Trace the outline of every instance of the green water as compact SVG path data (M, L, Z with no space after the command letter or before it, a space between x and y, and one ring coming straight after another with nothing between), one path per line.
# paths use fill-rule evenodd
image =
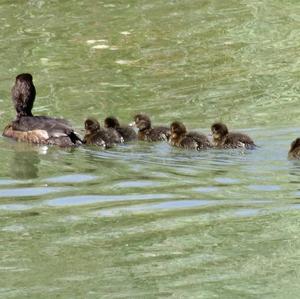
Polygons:
M34 113L68 118L82 135L84 118L92 115L102 121L106 115L115 114L124 123L129 123L136 112L147 112L156 124L167 124L176 119L183 120L187 127L208 133L212 121L223 120L231 128L247 132L260 147L254 151L228 151L214 150L198 153L171 148L166 143L146 144L141 142L105 151L87 147L69 150L34 146L14 142L0 137L0 298L300 298L300 163L286 160L290 141L300 135L299 93L300 89L299 30L299 1L198 1L192 0L174 1L0 1L1 36L0 67L0 125L2 129L14 116L9 92L16 75L23 72L32 72L37 92Z

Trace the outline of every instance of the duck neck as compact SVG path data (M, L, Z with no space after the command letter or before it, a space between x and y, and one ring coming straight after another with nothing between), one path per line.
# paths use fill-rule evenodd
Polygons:
M34 115L30 112L32 111L19 111L21 112L17 112L16 116L16 120L18 120L22 117L27 116L31 117Z

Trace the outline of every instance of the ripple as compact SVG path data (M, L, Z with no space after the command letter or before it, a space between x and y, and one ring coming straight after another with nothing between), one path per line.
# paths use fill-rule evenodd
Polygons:
M16 225L12 225L8 226L2 228L2 231L9 232L20 232L25 230L25 227L22 225L14 224Z
M91 48L93 49L108 49L111 47L108 45L96 45Z
M126 36L131 34L131 32L127 31L123 31L119 33L122 35L125 35Z
M20 204L6 204L4 205L0 205L0 210L10 210L17 211L26 210L31 208L31 206Z
M79 174L74 174L70 175L60 176L46 179L45 181L47 182L58 183L77 183L89 181L93 180L99 177L96 176L83 174L77 173Z
M203 193L207 193L214 192L218 191L218 188L216 187L200 187L192 189L197 192Z
M249 185L248 188L252 190L261 191L277 191L281 190L281 187L277 185Z
M70 189L66 187L50 187L44 186L46 187L35 187L25 188L5 189L1 189L0 198L3 197L23 197L36 196L54 193L58 192L62 192Z
M126 181L115 184L114 186L120 188L131 188L136 187L134 188L151 187L160 186L161 184L159 182L151 181L136 180L134 181Z
M100 42L98 43L105 43L109 42L105 39L101 39L95 40L96 39L92 40L87 40L86 43L90 45Z
M258 215L261 210L257 209L252 209L249 208L245 209L240 209L234 212L235 216L242 217L249 217Z
M50 206L70 206L83 205L104 202L115 202L128 201L143 200L147 200L166 199L174 196L170 194L134 194L132 195L89 195L71 196L58 198L46 201L45 203Z
M230 178L222 177L218 177L214 179L216 182L224 184L233 184L241 182L239 181L241 180Z
M132 61L128 60L123 60L119 59L121 60L116 60L115 63L122 65L128 65L132 63Z
M0 185L10 185L15 184L20 182L16 180L4 179L0 179Z
M150 210L148 211L157 210L164 210L181 209L194 207L214 205L218 202L214 201L208 200L179 200L177 201L168 201L156 204L138 205L131 207L122 208L106 209L101 210L101 211L97 213L102 216L112 216L119 213L124 212L141 211L145 211Z

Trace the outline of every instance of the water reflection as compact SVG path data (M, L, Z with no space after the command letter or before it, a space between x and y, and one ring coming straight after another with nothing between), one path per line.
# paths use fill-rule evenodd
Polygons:
M19 150L17 146L14 152L9 163L10 172L11 178L18 179L31 179L36 178L38 177L40 160L39 155L36 149L32 147L31 148L24 146L20 149Z

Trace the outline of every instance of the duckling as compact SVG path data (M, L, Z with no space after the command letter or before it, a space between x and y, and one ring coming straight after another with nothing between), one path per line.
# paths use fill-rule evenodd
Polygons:
M122 143L123 139L118 133L117 131L113 130L109 130L102 128L101 128L99 123L96 119L92 118L88 118L85 122L85 128L86 132L83 141L84 144L87 144L92 145L92 144L106 148L110 148L117 144L118 143Z
M199 150L204 149L211 148L211 144L207 137L203 134L202 134L195 132L187 132L185 125L182 122L176 121L170 125L171 135L169 142L172 146L181 147L186 149L190 149Z
M81 139L66 120L54 118L46 116L33 116L32 110L36 94L35 87L33 83L32 75L27 73L22 73L17 76L11 92L12 94L12 100L16 113L16 119L4 128L3 136L9 137L19 141L22 141L30 143L56 145L64 147L80 145L82 143Z
M137 135L133 128L129 126L121 126L117 118L112 116L108 117L104 120L105 128L111 128L116 130L123 138L124 142L129 142L137 139Z
M300 159L300 138L298 138L294 140L291 144L290 149L288 153L288 158L291 159Z
M168 140L170 136L170 130L168 127L162 126L158 126L152 127L150 118L145 114L138 114L134 116L134 121L131 125L131 126L135 126L139 129L138 134L138 140L142 140L151 142L152 141L168 141Z
M215 122L211 127L212 134L213 138L213 145L218 148L239 148L254 149L256 146L253 140L247 135L242 133L234 132L229 132L227 126L224 124L220 122Z

